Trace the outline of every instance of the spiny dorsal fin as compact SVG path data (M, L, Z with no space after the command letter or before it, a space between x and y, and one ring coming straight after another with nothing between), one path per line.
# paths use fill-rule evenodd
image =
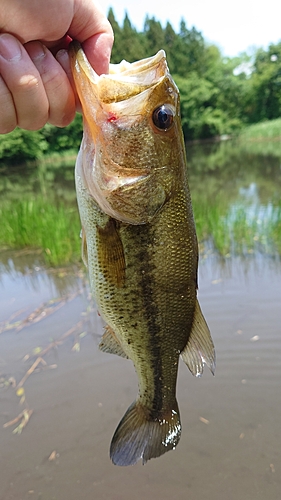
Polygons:
M172 407L162 412L159 418L150 419L149 410L137 401L131 405L120 422L113 436L110 448L110 457L115 465L123 466L134 465L141 457L144 465L149 459L158 457L170 450L174 450L180 440L181 432L181 425L179 412L176 399Z
M215 351L214 346L209 329L206 322L199 305L198 300L196 301L193 323L190 335L185 349L182 351L181 356L193 375L197 377L201 376L203 373L204 364L206 364L213 374L215 369Z
M123 245L116 226L116 221L110 217L104 228L97 226L97 235L98 257L100 264L110 283L112 283L119 287L123 285L125 278L125 259Z
M128 357L125 353L119 341L111 327L107 325L105 329L105 331L99 344L99 349L103 352L119 355L120 356L128 359Z

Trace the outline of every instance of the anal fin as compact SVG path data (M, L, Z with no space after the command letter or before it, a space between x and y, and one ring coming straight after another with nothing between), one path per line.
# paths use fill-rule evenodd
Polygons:
M181 353L181 357L186 364L193 375L199 378L203 373L204 364L206 364L212 373L214 374L215 368L215 351L209 328L202 313L198 300L196 300L193 323L190 335L186 346Z
M99 344L99 349L103 352L119 355L120 356L128 359L128 357L125 353L122 346L119 341L111 327L107 325L105 329L105 331Z

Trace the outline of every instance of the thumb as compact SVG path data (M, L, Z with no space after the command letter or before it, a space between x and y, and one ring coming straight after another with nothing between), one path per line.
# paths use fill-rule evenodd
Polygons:
M75 0L74 5L74 12L73 19L69 28L68 33L70 37L77 40L83 44L83 48L91 65L98 74L104 73L108 73L109 62L114 38L112 28L101 8L94 0Z

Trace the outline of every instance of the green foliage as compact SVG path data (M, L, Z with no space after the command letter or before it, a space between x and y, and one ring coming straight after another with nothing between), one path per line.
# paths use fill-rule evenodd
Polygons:
M253 123L267 119L270 120L280 117L281 113L281 41L277 44L271 44L267 50L259 49L256 54L254 64L254 70L251 78L249 82L248 96L248 108L247 112L249 122Z
M0 135L0 159L8 163L23 163L27 161L41 158L48 150L48 146L47 142L40 131L31 132L17 128L11 133L4 135Z
M112 50L111 63L118 63L124 59L131 62L144 58L148 56L147 51L146 41L141 33L138 33L136 29L132 25L127 14L125 16L122 28L120 28L114 16L113 10L109 9L108 18L112 25L114 32L114 45Z
M195 198L193 204L197 234L202 252L206 243L212 244L212 247L223 256L238 255L246 255L255 251L273 254L280 254L281 250L280 238L281 230L281 204L271 209L270 217L261 219L258 207L249 217L249 212L245 205L228 207L214 200L205 200L202 204L202 197L200 201Z
M73 122L68 126L64 128L59 128L47 123L44 128L38 131L28 131L17 128L11 133L4 135L0 135L0 159L4 163L8 164L13 163L21 164L25 162L40 159L45 155L49 155L52 153L72 150L77 151L81 142L82 136L82 116L77 114Z
M175 80L179 88L181 97L181 106L182 124L184 135L187 140L202 139L218 136L225 134L230 134L241 128L241 120L237 117L232 117L230 113L222 107L216 106L219 96L219 89L210 81L204 78L199 78L197 73L193 72L186 78L175 76Z
M242 140L260 140L264 139L269 140L279 140L281 137L281 118L276 119L268 121L269 120L265 121L248 126L245 130L240 133L239 138Z
M165 43L165 33L160 22L156 21L154 17L150 19L147 15L144 26L144 32L148 51L147 55L154 55L158 51L164 47Z
M0 209L1 228L0 239L0 249L5 247L18 249L25 248L39 248L43 253L44 258L47 264L52 265L61 265L79 260L80 256L81 244L79 236L80 230L80 222L77 208L67 207L63 204L56 205L48 199L44 198L40 195L17 200L2 202Z
M64 128L59 128L49 124L46 124L42 130L42 134L46 141L48 145L48 152L71 150L78 150L82 139L83 128L82 121L82 117L80 114L76 114L74 121L71 124Z

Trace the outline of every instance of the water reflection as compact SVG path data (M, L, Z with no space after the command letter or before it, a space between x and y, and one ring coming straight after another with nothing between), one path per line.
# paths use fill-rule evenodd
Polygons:
M1 204L5 200L15 200L32 194L35 195L46 196L53 201L60 199L67 201L75 201L74 180L74 169L75 159L73 158L67 161L63 161L63 159L50 161L43 161L32 166L28 165L12 166L8 167L0 164L0 194Z
M41 256L31 251L6 251L1 253L0 272L0 287L3 282L4 277L8 275L11 282L15 282L21 279L27 290L31 289L39 292L44 284L46 288L50 289L55 296L62 296L81 287L81 280L85 282L85 274L82 266L75 265L59 268L46 268L45 263Z

